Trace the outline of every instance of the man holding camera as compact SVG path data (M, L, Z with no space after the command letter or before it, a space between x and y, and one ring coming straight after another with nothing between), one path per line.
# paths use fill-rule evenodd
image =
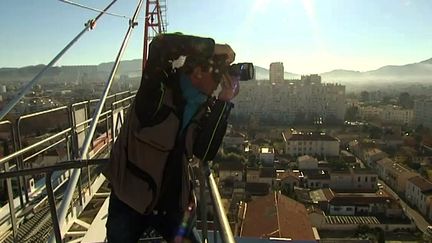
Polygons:
M196 139L201 118L207 109L206 102L221 83L221 90L218 99L228 101L238 94L238 77L229 73L230 66L236 55L229 45L214 44L213 39L177 34L165 34L155 37L150 46L149 57L146 64L139 89L134 102L130 108L120 133L112 148L109 165L104 173L108 179L112 189L106 226L108 242L137 242L141 235L150 228L156 229L168 242L186 239L194 240L191 234L189 225L192 220L196 203L192 188L189 164L194 154L194 140ZM181 67L173 68L173 64L182 56L186 58Z

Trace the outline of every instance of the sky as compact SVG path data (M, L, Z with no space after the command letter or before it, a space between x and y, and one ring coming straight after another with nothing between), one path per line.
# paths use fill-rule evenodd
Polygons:
M343 69L363 71L376 69L385 65L400 65L422 61L432 57L432 0L223 0L166 0L167 7L168 31L201 36L212 37L216 42L230 44L236 53L236 61L247 61L268 69L271 62L283 62L285 71L302 74L327 72L336 69ZM57 0L0 0L0 67L18 67L49 63L84 27L84 23L95 17L98 13L70 5ZM80 65L95 64L114 61L128 26L128 19L104 15L98 22L95 29L87 32L55 65ZM144 4L139 20L139 25L134 30L123 60L142 58ZM109 11L121 15L131 17L137 5L138 0L118 0ZM111 1L105 0L69 0L92 7L102 9Z

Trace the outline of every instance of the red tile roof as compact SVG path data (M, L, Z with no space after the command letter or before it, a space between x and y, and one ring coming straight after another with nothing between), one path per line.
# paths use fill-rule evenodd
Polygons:
M241 234L242 237L255 237L264 238L275 237L290 238L294 240L315 240L311 225L306 208L300 203L283 195L277 193L273 193L266 196L255 199L247 204L245 218L243 222Z

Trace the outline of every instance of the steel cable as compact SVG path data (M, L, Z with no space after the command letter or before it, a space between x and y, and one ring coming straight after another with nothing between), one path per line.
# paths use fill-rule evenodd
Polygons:
M124 52L131 34L132 30L137 24L136 20L137 18L143 2L143 0L140 0L137 6L133 16L129 23L129 26L122 43L119 51L116 58L108 80L107 80L105 88L101 98L95 111L93 117L89 130L85 138L81 151L80 160L84 160L87 159L89 147L91 142L101 113L103 108L115 74L119 65L122 56ZM73 193L77 184L81 171L78 169L74 169L73 171L59 209L58 217L60 229L61 229L65 221L67 215L68 209L72 200ZM54 238L50 238L50 242L54 242Z
M0 121L7 115L24 96L24 95L28 93L32 87L36 84L46 71L54 65L69 49L71 47L75 44L85 32L93 28L95 24L98 20L117 0L113 0L103 11L104 12L99 13L95 19L89 20L86 24L84 29L70 42L52 59L50 63L45 66L36 76L19 91L17 95L15 95L14 99L7 104L0 112Z

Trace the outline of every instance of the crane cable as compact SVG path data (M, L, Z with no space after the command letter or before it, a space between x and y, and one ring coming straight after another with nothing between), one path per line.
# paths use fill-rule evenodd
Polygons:
M98 20L117 0L113 0L105 9L96 16L96 18L90 20L85 24L85 28L71 41L51 60L49 64L48 64L28 83L15 95L14 99L7 104L0 112L0 121L7 115L24 96L36 84L46 71L54 65L69 49L77 41L78 41L81 36L87 31L93 29L95 25Z
M125 35L119 51L113 65L111 72L107 81L101 98L93 115L88 133L87 133L80 151L80 160L84 160L88 159L88 155L90 144L94 135L98 121L104 107L107 96L113 82L114 76L119 66L120 60L124 53L132 32L133 28L137 26L136 20L143 3L143 0L139 0L139 1L132 18L129 22L129 26ZM70 175L69 181L59 208L58 221L57 227L62 228L65 222L69 207L71 203L72 199L80 174L80 169L74 169L71 176ZM51 238L49 242L53 242L55 240L61 242L61 236L56 235L55 238Z
M116 14L117 13L108 12L105 10L103 10L87 6L81 4L68 0L58 0L58 1L75 6L89 10L101 13L106 13L104 14L109 15L122 18L128 19L130 18L124 15Z

